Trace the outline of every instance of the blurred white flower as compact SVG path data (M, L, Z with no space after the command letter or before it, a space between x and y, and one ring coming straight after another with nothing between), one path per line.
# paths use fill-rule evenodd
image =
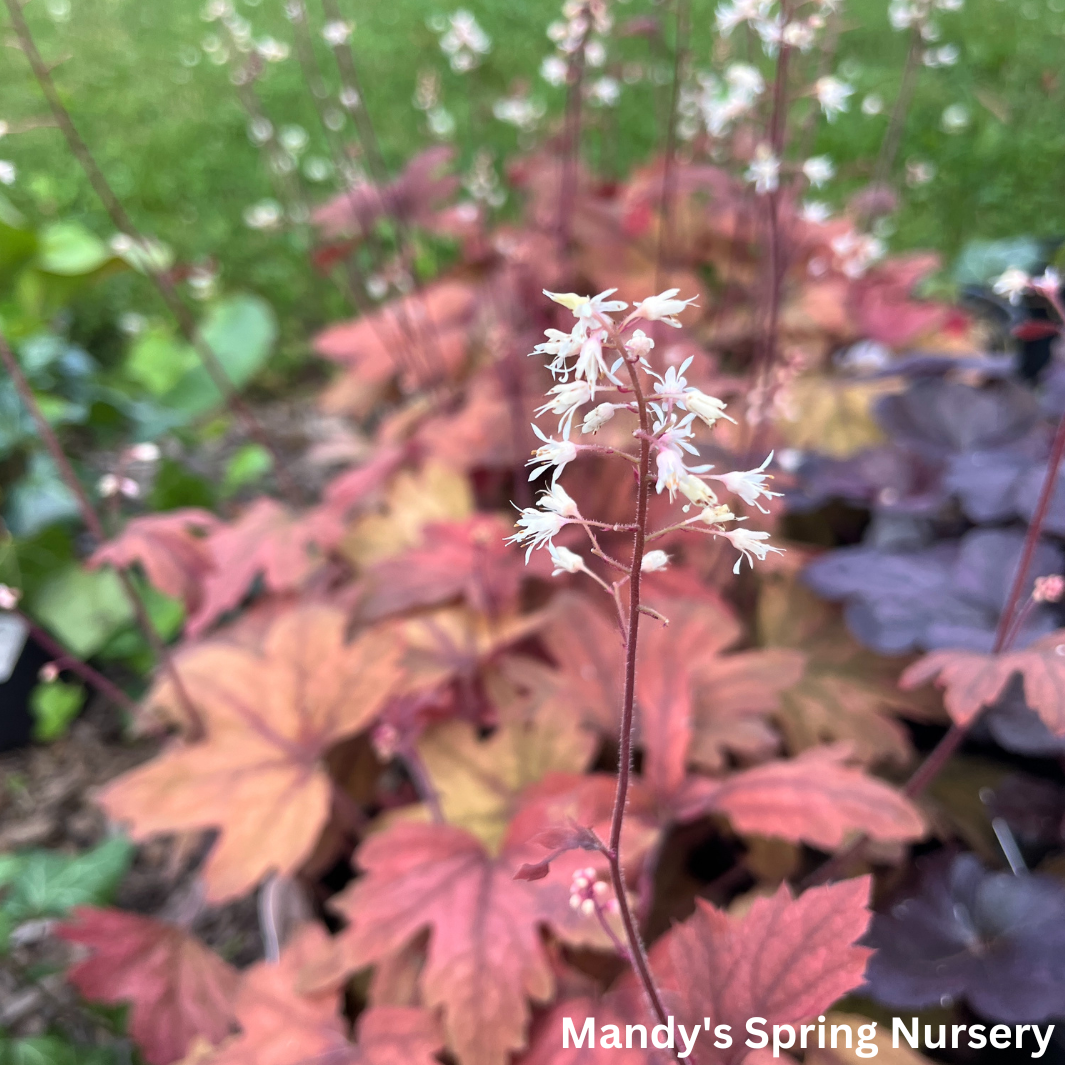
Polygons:
M878 115L882 113L884 106L883 98L878 94L870 94L865 96L860 107L864 115L871 116Z
M551 576L556 576L564 572L574 574L585 570L585 564L582 556L564 547L549 543L548 548L550 556L555 567Z
M349 41L355 28L353 23L339 20L334 20L326 23L322 31L323 39L332 47L340 47Z
M278 228L283 218L283 214L280 204L273 200L268 199L247 207L243 213L244 222L249 228L257 230L272 230Z
M566 61L558 55L551 55L544 58L540 67L540 76L551 85L557 87L567 83L569 66Z
M588 97L593 104L610 107L616 105L620 97L621 86L617 79L609 76L604 76L595 80L589 88Z
M0 184L9 186L13 184L17 177L17 169L14 163L6 160L0 160Z
M993 291L997 294L1008 298L1010 303L1018 304L1025 293L1031 288L1032 280L1028 273L1020 269L1011 267L1002 273L993 283Z
M290 56L290 46L271 37L267 37L256 43L256 51L265 61L273 63L282 62Z
M830 157L823 155L807 159L803 164L803 174L814 188L819 188L834 177L835 173L834 165Z
M970 114L967 108L962 104L952 104L945 109L941 117L941 124L944 131L951 134L961 132L970 124Z
M463 8L448 17L448 28L440 39L440 48L448 56L452 70L461 73L472 69L480 63L480 58L491 50L491 40L477 22L473 14Z
M668 567L670 560L669 555L663 550L656 549L648 552L643 556L641 567L641 572L655 572L663 570Z
M745 175L747 181L754 184L756 193L763 194L775 192L779 186L779 180L780 162L768 144L763 143L756 147L752 161Z
M811 224L822 225L826 223L831 217L831 210L828 204L822 201L805 201L802 205L801 212L801 216L803 220Z
M294 156L300 155L307 148L309 141L309 135L303 127L296 125L292 125L281 128L278 139L284 149Z
M532 99L526 96L514 96L498 99L493 106L493 113L494 117L527 132L533 130L546 113L546 105L541 101Z
M832 123L837 115L848 110L850 97L855 92L852 86L836 77L829 75L819 78L815 84L815 94L828 121Z

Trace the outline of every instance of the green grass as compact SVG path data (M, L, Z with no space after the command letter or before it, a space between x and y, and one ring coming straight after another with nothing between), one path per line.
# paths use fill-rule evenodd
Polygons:
M200 0L74 0L68 21L53 21L46 6L63 0L31 0L26 10L46 58L62 61L54 73L69 106L105 171L141 226L172 244L183 259L214 257L221 265L224 286L253 288L275 302L292 351L317 323L345 312L331 286L310 271L298 236L251 232L241 220L245 207L272 194L270 183L247 136L245 118L223 67L210 64L198 45L217 28L200 20ZM1065 234L1065 200L1059 191L1065 149L1060 62L1065 16L1041 0L967 0L965 11L941 17L945 40L960 44L963 58L955 68L922 71L899 157L932 161L938 174L930 184L907 191L892 246L933 247L949 257L972 237ZM389 165L394 169L429 140L411 99L418 70L445 67L426 17L452 8L430 0L347 0L345 10L358 24L355 38L368 103ZM480 144L502 157L517 149L517 133L490 117L490 102L522 78L558 113L562 94L537 79L538 63L550 47L543 30L559 9L558 0L463 0L493 37L494 49L483 68L463 79L444 71L445 102L459 117L459 141L465 161ZM111 229L55 129L42 127L0 139L0 157L16 162L20 177L8 194L33 218L76 217L105 235ZM884 0L851 0L841 59L861 95L876 91L890 104L898 83L906 39L888 28ZM659 141L655 90L645 84L627 90L617 118L617 146L604 144L601 132L588 135L591 151L620 169L648 155ZM817 149L830 152L841 168L835 199L858 187L876 153L887 120L853 113L820 130ZM294 58L269 68L259 91L275 125L300 124L312 135L310 154L327 154ZM15 126L47 114L26 66L9 48L0 69L0 117ZM258 35L291 39L280 0L235 1ZM696 0L692 61L710 66L712 3ZM141 294L121 280L96 299L96 314L109 315ZM940 126L943 109L954 102L966 105L972 122L964 133L947 135ZM614 5L619 20L641 13L651 5L637 0ZM625 41L628 55L647 54L642 39ZM324 199L332 188L311 185L313 195ZM329 72L331 60L322 45L320 58Z

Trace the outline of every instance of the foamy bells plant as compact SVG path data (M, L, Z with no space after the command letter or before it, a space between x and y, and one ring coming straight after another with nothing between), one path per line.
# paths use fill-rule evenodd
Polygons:
M646 545L672 532L687 531L726 539L738 553L733 571L781 550L768 542L768 533L748 530L718 493L723 491L768 514L762 502L780 494L769 489L771 453L758 468L714 474L710 464L689 464L699 453L693 442L697 431L710 431L721 418L732 421L722 401L688 384L684 375L692 359L659 375L647 360L654 343L639 326L648 321L679 327L677 316L694 300L678 298L678 289L671 289L633 305L612 298L615 288L592 297L545 291L546 295L572 312L575 322L569 333L551 328L532 354L544 356L555 383L536 415L558 417L556 438L534 423L532 429L541 442L529 462L531 482L543 476L551 485L539 497L538 506L521 509L511 541L527 546L526 561L534 549L548 549L557 574L583 572L615 597L637 566L643 571L663 570L669 561L663 550L646 550ZM584 451L610 455L639 467L642 454L590 442L599 429L618 415L634 420L633 438L647 445L648 459L654 463L654 490L679 506L678 520L652 532L645 528L640 551L629 567L610 560L622 573L611 585L590 570L580 554L554 544L554 539L566 525L577 524L585 528L593 553L602 558L596 530L635 531L636 525L617 525L588 518L559 482L562 471ZM580 439L574 439L578 417Z

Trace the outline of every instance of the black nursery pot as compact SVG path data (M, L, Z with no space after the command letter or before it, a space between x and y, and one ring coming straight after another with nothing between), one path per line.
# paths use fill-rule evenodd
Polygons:
M27 625L15 615L0 612L0 752L20 748L32 742L33 720L29 703L30 694L37 683L40 669L51 657L30 638Z

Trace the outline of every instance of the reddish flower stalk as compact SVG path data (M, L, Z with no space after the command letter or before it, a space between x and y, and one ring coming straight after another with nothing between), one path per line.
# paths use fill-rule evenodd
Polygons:
M0 331L0 361L9 375L24 405L31 416L61 478L77 502L84 524L96 542L101 543L106 540L106 534L98 516L50 424L45 417L19 363L4 336ZM195 736L202 735L205 729L202 717L192 701L165 645L155 629L144 603L126 570L116 566L115 571L133 610L138 623L156 658L173 684L178 698L187 717L191 733Z
M681 87L686 73L690 30L690 0L676 0L676 38L674 46L671 95L666 131L666 144L663 168L663 179L659 212L660 224L656 253L654 291L663 290L662 271L666 258L671 254L672 236L673 207L676 191L676 135L677 113Z
M68 145L116 228L142 249L147 243L111 187L73 121L57 90L49 69L40 55L18 0L5 0L20 47L27 59L37 82ZM302 495L276 447L263 426L236 391L224 367L213 350L200 336L192 315L180 297L169 275L148 262L145 271L176 321L183 337L195 351L208 375L223 397L229 409L239 418L252 438L271 453L279 486L291 503L299 503Z
M579 43L571 59L567 76L568 84L564 125L563 156L560 180L557 222L557 236L560 252L568 251L571 235L574 202L577 192L579 156L580 152L583 92L587 44L593 28L593 19L589 5L585 4L586 26Z
M667 1015L649 967L646 951L627 897L620 857L620 845L632 770L632 757L635 722L634 712L636 664L640 617L641 574L647 533L650 474L651 429L647 406L636 367L626 360L629 378L638 408L640 427L640 445L637 492L637 508L629 582L629 609L625 642L625 667L617 787L606 856L609 862L611 879L627 941L629 959L653 1010L660 1023L667 1024Z
M905 125L905 120L914 92L923 44L920 23L915 23L911 29L909 47L902 75L899 92L896 98L874 170L874 185L884 184L890 176L901 141Z
M42 628L20 611L16 613L25 623L33 640L44 650L53 657L53 664L57 669L74 673L106 698L132 715L136 714L138 710L137 704L117 685L90 665L71 653Z

